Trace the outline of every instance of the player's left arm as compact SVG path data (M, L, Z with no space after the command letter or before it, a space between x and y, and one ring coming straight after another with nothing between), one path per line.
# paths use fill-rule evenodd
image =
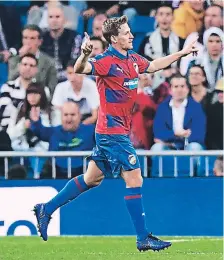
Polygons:
M192 41L189 45L185 46L182 50L173 54L169 55L168 56L159 58L151 62L149 67L147 68L146 72L151 73L158 71L167 67L184 56L185 56L191 53L197 55L197 51L198 51L195 46L196 43L198 38L196 40Z

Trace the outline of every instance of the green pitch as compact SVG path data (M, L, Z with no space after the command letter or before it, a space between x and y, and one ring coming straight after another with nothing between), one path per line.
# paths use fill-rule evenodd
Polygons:
M15 260L19 259L24 260L137 260L208 260L219 260L223 259L223 240L220 238L201 238L169 237L169 241L173 241L172 247L167 250L159 252L154 252L150 251L142 253L138 252L135 246L135 237L56 237L50 238L48 242L44 242L38 237L0 237L0 260Z

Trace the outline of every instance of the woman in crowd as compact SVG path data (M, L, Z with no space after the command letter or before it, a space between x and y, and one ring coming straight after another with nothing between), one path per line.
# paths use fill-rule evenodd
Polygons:
M11 115L11 120L9 125L7 131L10 137L12 144L12 149L15 151L48 151L48 143L46 142L40 141L38 137L34 135L30 127L31 124L30 119L30 111L32 106L40 107L41 113L41 121L44 126L56 125L57 117L53 112L50 105L45 93L44 88L38 83L30 83L27 89L26 96L24 102L20 105L18 109L14 109ZM31 168L37 173L41 170L44 160L43 158L39 158L39 162L34 158L29 158Z

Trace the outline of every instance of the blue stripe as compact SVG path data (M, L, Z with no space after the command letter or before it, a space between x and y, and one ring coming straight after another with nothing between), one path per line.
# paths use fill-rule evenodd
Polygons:
M125 103L127 102L129 98L128 99L128 94L126 92L128 91L122 90L115 90L109 89L107 88L105 92L106 100L109 103Z
M118 116L114 116L109 115L105 116L107 117L107 127L109 128L119 126L124 126L124 124L122 118Z

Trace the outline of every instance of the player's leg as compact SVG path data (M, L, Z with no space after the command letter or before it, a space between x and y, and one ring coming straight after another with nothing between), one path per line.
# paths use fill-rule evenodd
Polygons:
M139 168L132 170L122 172L122 176L126 184L126 191L125 202L135 228L137 236L137 247L139 251L152 250L161 250L171 246L171 243L163 241L151 235L148 231L146 225L145 215L142 198L142 193L141 188L143 183L143 179L141 175L141 170Z
M49 202L45 203L37 204L34 208L35 213L37 218L38 226L40 232L42 237L46 242L47 238L47 228L52 215L54 211L78 197L79 195L88 190L99 185L102 181L104 177L101 170L97 167L94 161L90 161L88 168L86 173L70 180L62 190L53 198Z

